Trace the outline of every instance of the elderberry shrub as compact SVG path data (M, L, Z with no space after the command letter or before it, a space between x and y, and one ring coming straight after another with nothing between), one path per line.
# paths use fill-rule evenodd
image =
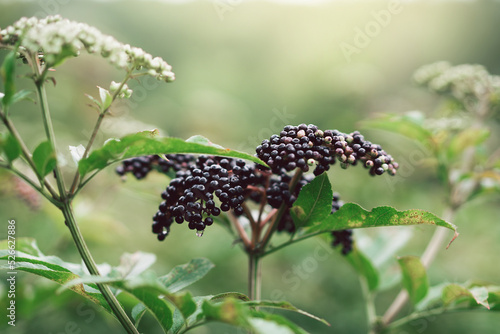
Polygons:
M280 173L282 169L289 171L299 168L306 172L315 164L314 175L319 175L326 171L338 160L343 168L360 163L370 170L370 175L381 175L386 171L391 175L395 175L398 165L391 156L386 153L380 146L365 140L363 136L357 131L347 134L341 132L337 130L329 130L323 131L314 125L301 124L297 126L286 125L279 135L273 135L268 139L263 140L256 150L257 156L271 167L273 173Z

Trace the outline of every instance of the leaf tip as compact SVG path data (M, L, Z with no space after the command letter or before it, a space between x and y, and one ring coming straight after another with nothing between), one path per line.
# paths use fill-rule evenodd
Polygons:
M454 234L454 236L453 237L447 246L446 249L448 249L452 243L459 235L459 234L455 229Z

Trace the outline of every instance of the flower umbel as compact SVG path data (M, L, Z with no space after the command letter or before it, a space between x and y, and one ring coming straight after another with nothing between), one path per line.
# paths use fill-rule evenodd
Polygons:
M155 77L160 80L168 82L175 80L175 76L170 65L159 57L154 57L140 48L121 43L111 36L104 34L96 28L83 23L68 20L56 15L40 19L33 17L29 18L23 17L12 25L0 31L0 46L13 46L19 43L20 49L36 55L41 52L43 56L43 62L47 68L54 67L62 63L66 58L78 56L83 49L92 54L98 54L117 67L124 69L131 68L144 71L144 73Z

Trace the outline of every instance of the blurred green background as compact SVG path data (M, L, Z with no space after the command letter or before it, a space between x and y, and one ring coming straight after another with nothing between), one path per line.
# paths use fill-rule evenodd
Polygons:
M423 163L427 152L406 139L379 131L359 128L359 122L378 112L433 111L439 103L436 97L412 84L411 75L421 65L446 59L453 64L474 63L485 65L491 73L500 74L498 26L500 19L500 3L493 1L419 1L397 2L398 13L392 14L362 42L357 31L373 27L377 14L390 6L388 1L336 1L305 5L282 2L221 0L184 2L51 0L47 1L0 1L0 27L5 27L23 16L54 14L93 25L120 40L162 57L172 65L177 78L174 83L166 84L148 80L130 83L135 92L130 101L119 105L98 136L98 145L108 138L146 129L159 128L164 134L184 138L200 133L221 145L253 153L257 145L287 124L313 123L324 129L338 129L347 133L358 128L372 141L380 144L402 164L399 176L371 178L361 167L345 171L335 167L330 173L333 185L345 201L354 201L367 208L385 204L401 209L420 208L441 215L445 196L432 171ZM246 257L222 228L213 225L200 239L184 226L175 226L167 239L160 244L150 230L151 220L168 179L153 174L139 183L130 177L123 184L110 168L97 177L76 201L75 207L82 229L97 262L118 265L121 253L140 251L156 253L158 260L154 267L158 274L165 274L174 266L201 256L209 258L217 265L204 279L192 287L194 294L214 294L226 291L246 292ZM329 247L326 241L316 239L285 249L265 259L263 297L284 299L331 322L330 328L301 316L294 316L294 320L312 333L366 333L364 301L356 274L336 252L332 254L296 286L286 280L293 265L305 266L317 247ZM476 200L460 211L456 221L461 235L448 251L443 250L430 270L430 283L461 282L474 278L500 283L500 248L499 199L497 195ZM18 276L17 327L7 328L5 318L0 322L0 331L8 333L120 333L119 323L70 291L55 295L56 284L21 272ZM59 148L70 172L74 166L67 146L87 143L96 116L83 93L97 95L96 85L107 87L111 80L120 81L123 75L98 57L85 55L63 64L54 74L58 84L48 90ZM60 214L43 202L39 210L29 210L20 198L11 196L5 183L0 204L0 240L6 237L8 218L17 220L17 237L28 236L36 238L42 251L78 263L79 257ZM413 323L402 329L400 333L500 333L499 314L475 312L440 316ZM44 137L37 109L28 103L20 103L11 114L31 149ZM414 237L397 255L420 255L434 228L411 228ZM195 333L239 333L235 328L214 324L191 331ZM376 301L379 312L383 312L399 290L395 287L381 294ZM139 329L145 333L161 333L151 317L146 317ZM4 272L0 284L1 306L6 305ZM366 234L397 233L400 229L388 228L383 231L362 231ZM353 54L346 53L346 44L358 49Z

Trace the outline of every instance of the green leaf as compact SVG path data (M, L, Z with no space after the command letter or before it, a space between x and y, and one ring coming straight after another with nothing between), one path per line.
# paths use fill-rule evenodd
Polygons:
M0 134L0 152L1 154L2 150L10 163L19 157L21 153L21 148L18 142L15 137L13 137L10 133Z
M280 315L268 313L261 310L257 311L254 307L267 307L290 310L310 316L307 312L301 311L286 302L253 301L245 302L237 299L225 298L221 302L215 303L204 299L202 305L202 313L206 321L218 321L245 329L255 333L270 334L268 333L307 334L307 332L286 318ZM313 316L314 319L319 319Z
M293 205L290 212L297 228L307 226L312 223L321 221L328 216L331 212L333 194L327 173L323 173L315 178L308 184L302 188L297 199Z
M159 278L159 281L172 293L179 291L192 284L204 277L214 266L212 262L207 259L203 258L195 258L186 264L177 266L172 269L171 272L164 276Z
M160 293L156 290L148 287L146 283L143 287L133 287L129 286L126 282L118 282L113 285L129 293L139 300L153 315L166 333L172 327L173 323L173 311L167 300L160 298ZM139 318L134 321L139 321Z
M320 233L338 230L372 227L403 226L414 225L423 225L421 224L440 226L453 230L455 233L452 242L458 235L456 226L439 218L433 214L422 210L412 209L411 210L399 211L391 207L383 206L374 208L369 212L357 204L353 203L346 203L337 211L330 215L325 219L319 222L316 222L307 229L305 233Z
M247 319L248 315L247 309L240 303L235 300L236 299L226 298L222 302L217 304L206 301L203 302L202 307L203 314L208 321L217 321L240 327L247 329L253 329Z
M33 153L33 160L39 176L43 178L47 175L52 172L55 167L57 162L56 155L49 141L44 141L38 145L35 149Z
M363 122L363 126L369 128L376 128L400 134L406 137L417 141L427 147L432 147L432 133L424 127L424 117L422 113L415 111L402 115L388 114L381 114L376 118L368 120Z
M451 304L458 304L464 302L470 302L473 300L478 304L482 305L488 309L490 309L488 302L488 298L489 294L486 287L475 287L468 289L458 284L450 284L443 288L442 295L442 301L445 306L449 306Z
M15 93L15 86L14 82L15 74L15 70L16 50L12 50L12 51L8 53L5 57L1 68L0 69L0 73L2 77L4 84L4 95L1 101L3 106L8 106L13 103L12 100Z
M427 294L429 288L429 284L427 274L425 268L418 257L414 256L406 256L398 258L398 262L401 268L402 272L402 281L403 287L407 290L411 300L414 305L421 301Z
M100 105L102 110L100 111L103 111L109 108L110 107L113 100L111 95L109 91L103 88L98 86L99 92L100 97L101 101Z
M146 312L147 310L146 306L142 303L138 303L132 308L131 313L132 319L133 317L135 327L138 327L140 321Z
M326 325L330 326L330 324L325 320L300 309L297 308L290 303L285 301L268 301L262 300L264 301L249 301L245 302L245 305L253 307L272 308L286 310L296 312L318 321Z
M81 266L76 264L67 263L54 256L44 256L39 250L34 240L29 238L16 238L16 253L15 258L16 264L15 269L35 274L39 276L47 278L61 285L80 277L74 273L74 268L81 268ZM71 287L70 289L101 306L109 312L113 314L107 303L97 288L95 284L79 284ZM0 260L11 260L7 239L0 241ZM0 268L12 270L8 264L3 264Z
M112 163L124 159L140 156L156 154L169 154L182 153L214 155L245 159L264 165L262 161L254 156L244 153L223 148L210 142L207 138L204 145L199 143L202 137L198 136L195 142L190 142L177 138L169 137L157 138L157 130L153 130L125 136L119 139L110 139L100 148L94 151L85 159L79 160L79 172L82 177L91 171L103 169Z
M375 291L379 284L379 274L377 270L370 260L354 245L353 249L345 257L345 258L361 276L365 279L367 284L370 291Z
M309 334L305 330L301 328L291 321L284 317L279 315L265 312L257 311L251 311L252 317L249 318L249 322L255 331L260 334L267 334L271 333L276 334Z
M10 104L13 104L21 101L26 100L30 101L35 102L33 99L28 97L28 96L34 92L27 90L19 90L21 91L16 92L12 98L10 102Z
M237 292L225 292L227 293L223 293L215 295L210 298L211 301L216 301L221 300L226 298L230 298L237 299L244 301L250 301L250 299L247 295Z

